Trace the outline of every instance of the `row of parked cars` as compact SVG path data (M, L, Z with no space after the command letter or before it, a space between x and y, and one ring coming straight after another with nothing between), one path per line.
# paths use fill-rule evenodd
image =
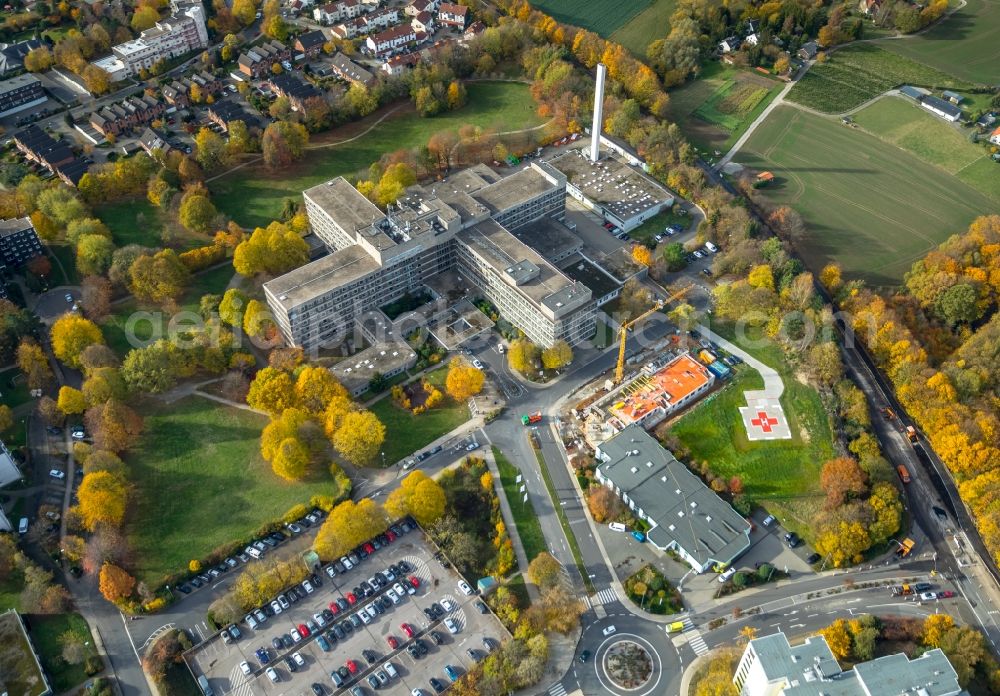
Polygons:
M303 532L305 528L319 524L326 514L318 509L314 509L301 519L293 523L286 525L287 534L280 531L270 533L253 541L241 552L227 558L218 564L203 570L186 581L178 585L177 589L184 594L190 594L193 590L212 583L218 579L221 575L235 568L241 564L246 564L254 560L262 558L264 554L280 545L291 537Z

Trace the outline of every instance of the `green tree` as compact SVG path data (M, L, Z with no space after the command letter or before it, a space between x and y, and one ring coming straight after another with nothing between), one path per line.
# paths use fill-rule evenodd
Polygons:
M106 272L112 262L112 255L115 249L114 243L107 237L96 235L83 235L78 241L76 251L76 265L79 272L85 275L101 275Z
M183 358L178 348L163 338L147 346L131 350L126 356L121 369L122 376L129 389L134 393L161 393L170 389L175 385L180 372Z
M206 127L202 127L195 137L195 159L205 172L212 172L228 164L229 154L228 147L225 139L214 131Z
M969 283L959 283L943 291L938 297L934 309L938 317L951 326L961 323L968 324L980 318L984 312L983 307L979 304L976 289Z
M687 266L687 254L682 244L678 242L673 242L664 246L663 257L668 271L675 272L682 270Z
M192 232L207 233L212 229L217 215L217 210L206 195L198 193L185 196L179 210L179 220L184 227Z
M219 305L219 314L222 321L230 326L239 327L243 326L243 317L250 298L238 288L229 288L225 293Z

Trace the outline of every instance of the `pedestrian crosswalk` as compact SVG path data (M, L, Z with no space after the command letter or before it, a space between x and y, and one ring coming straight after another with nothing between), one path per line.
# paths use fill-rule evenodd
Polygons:
M689 644L696 654L696 655L700 656L709 652L709 648L697 630L695 630L689 640Z
M619 598L613 587L607 587L607 588L600 590L591 600L592 605L602 605L620 601Z
M548 692L549 696L566 696L567 692L566 688L564 687L562 683L556 683L549 688Z
M683 630L679 633L675 633L671 639L675 646L679 648L686 644L699 656L703 655L709 652L709 648L702 637L699 630L694 625L690 618L686 618L682 620L683 626Z

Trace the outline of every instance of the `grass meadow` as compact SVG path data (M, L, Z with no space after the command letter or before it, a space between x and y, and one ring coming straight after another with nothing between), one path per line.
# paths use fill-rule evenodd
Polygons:
M938 166L928 163L909 152L858 129L845 127L838 121L815 116L790 107L779 106L755 132L737 158L744 165L773 171L778 181L763 192L772 203L792 205L806 220L808 230L797 246L808 266L816 270L832 260L840 263L848 277L861 278L873 286L896 286L914 261L954 233L962 232L974 218L997 207L995 202Z
M532 6L551 16L557 21L586 29L608 38L618 29L645 10L650 4L649 0L635 0L624 5L614 0L537 0Z
M651 4L613 31L609 38L625 47L641 60L646 57L648 45L655 40L666 37L670 30L669 19L676 8L676 0L654 0Z
M793 435L792 440L750 442L740 421L738 407L746 405L744 390L762 388L764 382L757 372L744 365L737 368L735 377L721 390L715 393L671 426L670 431L690 449L692 462L708 461L714 474L727 478L738 476L743 480L746 494L773 514L799 521L793 528L806 529L813 512L823 497L819 487L819 472L823 462L834 456L833 438L828 418L818 392L797 380L785 360L780 347L762 336L760 330L747 329L746 336L752 342L742 341L728 325L713 324L712 330L736 343L781 374L785 387L781 401Z
M968 131L948 123L924 110L907 98L884 98L855 113L854 119L861 127L882 139L912 153L923 161L936 165L1000 204L1000 164L992 161L987 150L983 146L972 143L968 138Z
M525 504L520 489L521 484L517 483L516 476L522 472L508 460L496 446L491 449L499 471L503 490L511 509L517 531L529 563L540 553L548 549L536 514L531 499Z
M221 545L246 538L265 523L277 518L295 504L307 503L314 494L342 495L326 469L300 482L287 482L275 475L259 454L259 436L268 419L261 415L191 395L171 404L152 403L145 408L145 430L139 443L127 456L133 490L126 527L131 548L138 550L133 566L137 577L156 587L171 573L186 570L189 560L202 557Z
M964 80L987 84L997 84L1000 80L1000 72L997 67L1000 63L1000 4L993 0L967 0L965 7L927 31L905 39L885 41L878 44L884 49L936 68Z
M474 82L468 84L468 105L461 109L429 118L420 118L407 104L362 137L339 145L310 150L300 162L279 171L270 171L261 163L240 168L211 182L209 186L218 209L244 227L265 226L280 215L285 200L290 198L300 202L302 190L338 176L349 176L364 170L384 154L401 149L420 147L436 132L447 130L456 131L465 124L504 131L532 127L542 124L527 86L519 83ZM331 143L335 143L347 133L361 132L378 119L377 114L363 121L330 133ZM317 138L312 144L323 142Z

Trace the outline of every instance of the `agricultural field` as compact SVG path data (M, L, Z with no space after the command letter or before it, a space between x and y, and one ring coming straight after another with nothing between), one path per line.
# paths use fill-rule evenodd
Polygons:
M304 189L338 176L349 177L366 169L384 154L401 149L423 146L434 133L445 130L457 131L464 124L507 131L533 127L542 124L527 85L518 83L475 82L467 84L468 104L464 108L429 118L420 118L408 104L400 106L386 119L366 132L386 111L330 133L331 142L318 149L312 146L322 143L323 138L316 138L307 154L300 162L279 171L270 171L261 162L224 175L209 183L217 209L245 227L265 226L278 217L287 199L301 200L301 193ZM356 137L337 145L337 139Z
M676 0L653 0L652 4L634 16L627 22L610 34L610 40L620 44L630 51L638 58L643 59L647 56L647 47L656 39L664 38L670 32L669 19L676 8Z
M679 123L687 136L696 146L709 152L717 151L726 152L781 89L781 83L757 73L735 69L713 61L704 68L699 78L670 93L670 120Z
M670 433L678 438L691 452L691 461L709 461L713 474L728 479L736 475L742 479L746 495L771 513L792 522L791 529L808 535L808 525L822 499L819 483L819 473L823 462L835 456L832 431L826 411L817 391L797 380L780 347L765 336L761 330L748 327L744 336L738 336L730 325L713 323L712 330L736 343L767 365L777 370L783 379L785 390L781 399L793 436L790 440L750 442L739 420L738 407L746 405L744 390L761 388L764 382L757 372L746 366L739 367L733 379L722 389L691 410L670 427Z
M886 41L879 44L884 49L936 68L964 80L987 84L997 84L1000 80L1000 74L997 67L1000 63L1000 4L993 0L967 0L965 6L927 31L905 39Z
M615 0L538 0L531 5L560 22L577 26L594 32L604 37L608 37L649 5L649 0L636 0L625 5Z
M885 91L907 84L937 89L967 89L973 85L934 68L881 48L874 44L854 44L830 53L827 61L813 66L787 95L785 99L825 113L839 114L855 108Z
M992 161L987 150L983 146L972 143L968 137L968 130L948 123L927 112L906 98L888 97L871 104L855 114L854 119L859 126L882 139L910 152L926 162L936 165L1000 203L1000 165Z
M848 128L835 120L816 116L791 107L779 106L752 136L736 160L755 169L773 171L777 181L762 192L772 203L792 205L805 218L807 231L797 248L810 268L817 270L832 260L842 264L847 277L863 279L872 286L897 286L912 263L952 234L963 231L974 218L996 208L996 203L943 169L857 128Z

